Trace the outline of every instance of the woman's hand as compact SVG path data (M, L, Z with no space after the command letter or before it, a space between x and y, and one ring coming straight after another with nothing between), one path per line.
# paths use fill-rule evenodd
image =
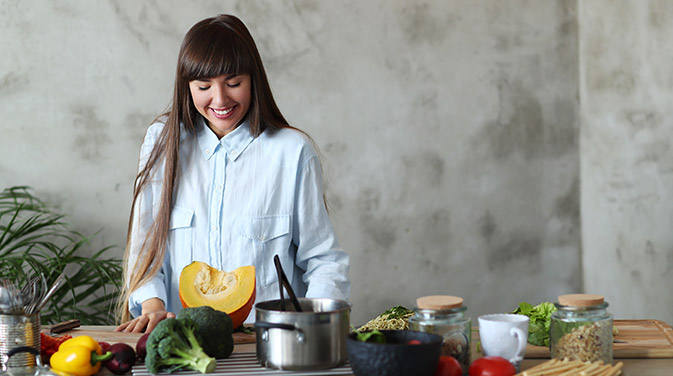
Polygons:
M142 303L142 314L139 316L129 321L118 326L114 331L117 332L131 332L136 333L151 332L158 323L163 320L169 318L173 318L177 317L174 313L166 311L163 301L157 298L152 298Z

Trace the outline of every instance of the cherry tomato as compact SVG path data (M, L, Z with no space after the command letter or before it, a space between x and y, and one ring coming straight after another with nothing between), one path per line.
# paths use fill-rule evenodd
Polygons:
M420 345L422 341L414 339L407 342L409 343L406 344L413 345Z
M462 368L460 364L456 358L449 356L444 355L440 356L438 366L434 376L462 376Z
M469 376L512 376L516 374L516 370L513 364L512 364L507 360L501 357L495 356L488 356L477 359L470 365L469 372Z

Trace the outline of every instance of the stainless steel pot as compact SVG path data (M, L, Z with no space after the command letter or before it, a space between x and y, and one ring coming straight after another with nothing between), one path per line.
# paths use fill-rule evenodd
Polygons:
M281 300L264 301L256 304L256 344L257 358L262 366L271 368L293 370L303 370L333 368L345 363L347 359L346 339L350 329L350 314L351 304L347 301L332 299L298 298L302 312L290 311L281 311Z

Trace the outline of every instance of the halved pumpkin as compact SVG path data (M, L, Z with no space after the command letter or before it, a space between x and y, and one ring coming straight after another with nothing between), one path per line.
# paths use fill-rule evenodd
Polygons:
M252 308L256 295L255 267L253 265L240 267L231 272L221 271L202 262L194 261L183 269L180 275L179 286L179 294L183 307L191 307L208 306L226 313L231 317L234 330L238 328L248 316Z

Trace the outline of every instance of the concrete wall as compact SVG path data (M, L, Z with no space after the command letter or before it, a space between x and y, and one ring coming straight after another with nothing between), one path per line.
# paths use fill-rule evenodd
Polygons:
M673 15L673 3L666 1L587 1L580 5L581 96L582 110L580 154L582 158L581 171L583 257L585 288L592 291L601 291L611 298L612 310L626 317L652 317L672 321L673 296L670 291L673 281L673 155L672 145L673 55L670 45L673 26L669 21Z
M96 235L95 245L114 244L121 255L138 153L148 123L169 104L177 52L183 35L195 21L218 13L233 13L244 19L257 41L273 90L288 121L312 134L323 154L332 214L342 244L352 255L353 323L361 323L396 304L413 307L416 297L429 294L463 295L474 319L478 314L513 310L522 301L553 301L560 294L582 290L585 277L589 290L607 295L616 315L673 319L663 304L632 311L625 305L626 291L641 285L630 285L623 267L640 259L636 273L644 284L654 270L668 273L673 242L664 225L672 222L663 180L657 180L669 168L665 102L657 96L671 81L658 80L654 72L664 73L668 54L651 61L644 59L665 43L668 8L649 17L658 20L658 28L645 26L657 22L623 17L608 1L128 1L81 2L0 0L0 186L29 185L58 207L81 232ZM635 53L612 32L625 22L637 31L633 45L658 37ZM614 81L606 78L621 71L619 64L633 60L628 69L648 76ZM594 271L596 259L620 250L622 261ZM618 204L625 195L635 199L657 193L657 200ZM614 173L632 183L626 191L608 177ZM620 280L631 286L617 289L599 282ZM651 3L624 3L646 14ZM619 85L639 86L627 94ZM645 126L627 131L633 120ZM645 159L647 173L634 162ZM604 148L587 146L597 140Z

